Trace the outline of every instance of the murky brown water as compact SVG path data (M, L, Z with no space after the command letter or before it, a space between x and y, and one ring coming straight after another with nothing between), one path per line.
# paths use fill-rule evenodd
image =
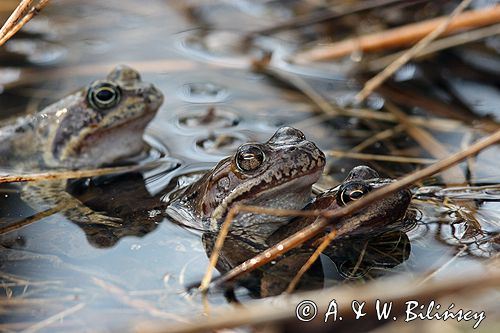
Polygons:
M156 318L181 321L203 312L200 296L186 293L186 286L201 279L208 263L200 236L172 223L158 214L164 207L160 200L173 177L210 167L242 143L252 140L266 141L278 126L287 125L297 126L323 150L347 151L374 134L394 126L390 121L377 121L354 117L319 117L316 106L301 93L281 81L251 70L249 60L262 54L257 48L248 50L238 47L244 32L264 27L269 20L281 20L293 15L286 6L265 6L242 1L240 7L220 4L195 13L198 25L171 1L148 1L148 6L138 6L135 1L92 1L55 2L0 51L0 118L37 110L107 72L117 64L123 63L138 69L146 80L152 82L164 92L166 99L159 113L147 131L148 142L181 163L174 171L164 168L117 178L103 178L85 188L86 202L98 210L126 217L124 227L117 231L86 229L70 222L63 215L55 214L26 227L1 236L0 293L2 330L15 331L27 328L64 311L69 311L64 320L56 320L42 330L86 330L122 327L139 321ZM451 202L443 203L442 197L434 196L434 204L421 192L413 204L417 212L417 226L404 235L404 258L391 264L379 263L367 277L388 274L409 274L431 271L448 265L436 275L441 279L458 273L485 271L484 260L496 254L500 219L500 194L489 187L473 192L457 191ZM441 78L440 84L453 88L463 99L449 101L451 106L458 104L479 114L497 112L492 118L498 119L498 84L469 76L454 77L455 73ZM309 74L307 81L330 100L340 105L348 104L360 87L345 71L353 65L347 61L332 79L327 79L321 70L281 67L291 72ZM467 144L479 133L471 131L473 125L446 118L431 122L421 106L409 109L450 152ZM418 163L399 163L330 157L327 171L320 183L324 188L337 184L352 166L368 163L385 175L397 177L422 166ZM473 185L499 184L498 146L480 154L470 165L462 164L461 169ZM0 187L0 218L4 226L37 213L20 199L17 184ZM363 152L433 159L431 155L402 132L382 144L378 143ZM423 72L428 69L410 64L399 71L394 82L402 87L421 87L431 75ZM324 261L325 285L337 283L347 275L344 264L354 259L344 259L334 264ZM288 52L290 36L285 35L278 39L265 39L259 42ZM384 98L374 94L362 108L375 113L384 106ZM210 305L227 304L223 294L217 291L209 296ZM200 121L211 107L215 109L215 117L208 125ZM440 96L439 84L431 85L424 94ZM457 62L465 62L471 53L465 53L454 58ZM242 301L250 296L242 289L238 294ZM424 185L444 184L441 177ZM481 230L471 228L477 222ZM480 92L485 98L473 97Z

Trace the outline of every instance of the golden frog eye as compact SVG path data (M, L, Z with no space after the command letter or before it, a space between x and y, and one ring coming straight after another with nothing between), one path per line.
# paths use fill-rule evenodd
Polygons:
M345 205L349 202L358 200L371 190L369 186L363 182L359 181L349 181L341 186L337 194L337 203L340 205Z
M105 110L113 107L119 102L121 97L121 93L119 87L114 84L110 82L97 82L90 87L88 91L87 99L89 103L93 108L101 110Z
M263 151L259 147L252 145L244 145L239 148L236 154L236 165L240 171L245 172L250 172L255 170L261 166L264 160L265 156Z

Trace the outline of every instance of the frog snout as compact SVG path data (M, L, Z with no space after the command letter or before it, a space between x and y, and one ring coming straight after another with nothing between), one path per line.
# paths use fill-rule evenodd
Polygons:
M155 110L160 107L163 102L164 98L162 92L153 85L150 85L147 90L146 88L143 95L146 104L151 108L149 109Z

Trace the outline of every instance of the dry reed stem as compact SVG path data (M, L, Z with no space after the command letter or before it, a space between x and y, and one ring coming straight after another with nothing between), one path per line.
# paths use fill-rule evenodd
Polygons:
M212 276L212 272L216 265L226 237L228 233L233 220L235 216L239 213L239 209L235 209L230 211L227 215L221 227L212 251L210 258L209 264L203 278L199 288L201 290L207 290L207 288L210 283Z
M362 90L355 96L355 100L359 103L361 102L386 80L400 68L426 47L430 43L444 33L452 31L453 28L452 23L456 26L463 27L460 23L461 22L458 16L471 2L473 0L463 0L453 11L450 15L441 21L432 29L417 43L379 73L375 76L366 82ZM480 22L484 25L488 18L495 17L495 20L491 23L499 23L500 19L500 5L490 10L489 9L475 11L483 13L483 15L480 19ZM474 14L473 10L467 14ZM484 15L486 12L486 18Z
M352 202L345 206L334 210L321 212L315 216L326 218L317 220L302 230L285 239L262 253L246 261L228 272L216 281L220 284L234 279L275 259L279 256L293 248L301 244L322 232L326 227L344 217L362 208L379 200L388 195L405 188L416 182L448 168L465 159L496 143L500 142L500 130L473 144L465 150L460 151L425 168L411 173L404 177L379 189L373 191L369 193L360 200ZM338 237L360 226L354 223L346 225L342 225L337 228ZM241 211L242 207L237 208Z
M500 24L496 24L485 28L468 31L452 36L436 40L431 43L424 49L417 53L413 58L416 59L450 48L458 46L480 40L500 34ZM401 56L404 52L404 51L392 54L369 61L364 67L371 71L380 71Z
M54 180L77 178L101 176L104 175L126 173L151 168L160 164L160 161L156 161L147 164L121 167L112 167L70 171L55 171L36 173L12 175L0 175L0 184L3 183L22 182L29 181Z
M100 287L104 290L115 296L117 300L126 305L138 310L149 314L154 317L165 319L174 320L178 322L187 322L187 320L180 316L160 310L152 304L144 300L131 298L126 292L117 286L95 277L91 277L93 283Z
M15 222L6 226L0 227L0 236L23 228L52 215L57 213L68 207L65 202L62 204L56 206L23 219Z
M436 162L436 159L421 158L398 156L374 154L357 153L348 151L348 152L332 150L329 150L324 152L326 155L339 158L349 158L363 160L382 161L389 162L402 163L425 164L431 164Z
M0 30L0 41L4 39L8 32L12 30L26 12L29 7L32 4L33 0L22 0L9 17Z
M242 205L236 205L230 209L230 210L226 216L217 237L212 253L210 257L209 266L208 266L201 283L198 289L204 293L208 291L208 288L211 281L213 269L218 261L219 256L233 220L239 213L246 212L261 214L267 214L275 216L302 216L307 217L316 216L321 212L316 210L311 210L307 211L286 209L266 208L266 207Z
M404 125L399 124L394 127L384 130L373 135L367 138L363 141L357 145L351 148L349 152L358 153L369 147L374 144L380 141L386 140L400 133L404 130Z
M337 230L334 229L328 233L321 243L315 250L314 252L296 274L289 284L285 292L288 293L292 293L295 289L298 283L302 277L310 268L314 264L321 254L337 236Z
M423 278L418 284L419 285L426 283L430 280L440 272L442 271L452 263L459 257L467 250L467 245L463 245L457 253L438 268L433 271L428 273L428 275Z
M292 57L291 61L302 64L306 64L315 61L322 61L337 58L348 55L356 51L374 51L403 46L411 45L423 38L449 19L449 15L440 17L406 25L391 29L344 40L326 45L319 46L309 50L299 53ZM500 23L500 5L487 8L468 11L457 16L444 32L444 35L450 34L462 29L480 27Z
M385 108L396 117L405 128L405 130L411 138L417 142L420 146L434 157L440 159L444 158L450 155L449 151L427 131L410 123L406 114L400 110L397 106L389 101L386 101ZM459 167L454 166L443 172L443 178L446 183L451 184L463 184L466 182L465 175Z
M0 46L2 45L18 32L23 26L27 23L44 8L48 4L49 0L39 0L37 4L29 9L29 11L24 15L23 15L26 11L32 4L34 0L23 0L15 10L0 30Z
M33 325L22 331L22 333L34 333L42 329L44 329L57 322L62 320L66 317L75 313L82 309L86 306L86 303L79 303L54 315L47 318Z

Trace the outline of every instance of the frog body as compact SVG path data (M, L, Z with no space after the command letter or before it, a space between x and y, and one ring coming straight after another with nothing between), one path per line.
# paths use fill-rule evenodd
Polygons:
M156 114L163 101L163 95L154 85L143 81L138 72L131 68L121 65L112 70L105 79L95 81L35 114L23 117L3 125L0 129L0 165L4 168L13 169L19 172L26 172L94 168L117 163L122 160L139 154L144 150L145 144L142 138L146 127ZM78 223L92 223L118 226L120 219L103 215L88 208L65 191L66 187L66 180L47 180L22 184L21 196L29 205L38 209L50 209L57 205L67 218Z

